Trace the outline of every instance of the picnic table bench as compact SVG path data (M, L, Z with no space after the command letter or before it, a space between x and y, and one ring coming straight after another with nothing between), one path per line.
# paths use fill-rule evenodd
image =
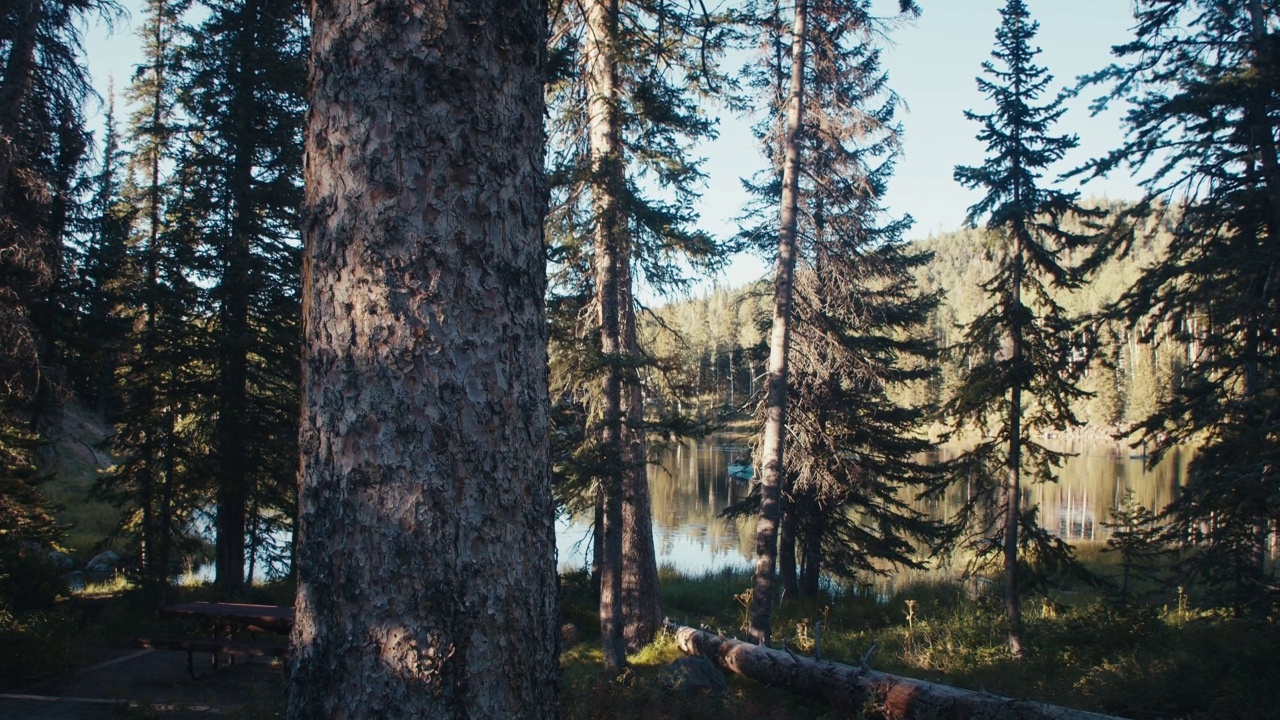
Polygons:
M216 670L220 665L219 655L227 655L230 663L234 663L234 655L285 657L288 652L287 638L260 638L264 634L286 635L293 625L294 613L291 607L229 603L195 602L167 607L160 611L160 616L197 621L201 625L198 634L178 635L155 635L137 638L137 644L143 648L176 650L188 652L188 673L195 678L193 653L204 652L211 654L211 666Z

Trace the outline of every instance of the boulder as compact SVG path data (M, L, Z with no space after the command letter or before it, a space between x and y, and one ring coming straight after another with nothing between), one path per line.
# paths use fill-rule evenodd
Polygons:
M63 574L62 578L68 590L73 591L80 591L85 589L87 581L85 572L77 570Z
M727 688L727 682L723 673L710 659L702 655L696 655L675 660L659 677L659 682L672 691L687 693L704 691L713 694L719 694Z
M47 562L55 569L61 571L70 571L74 566L74 562L69 555L60 551L54 550L47 553Z
M113 551L108 550L93 557L85 566L85 573L94 580L105 580L109 578L114 574L120 563L120 556Z

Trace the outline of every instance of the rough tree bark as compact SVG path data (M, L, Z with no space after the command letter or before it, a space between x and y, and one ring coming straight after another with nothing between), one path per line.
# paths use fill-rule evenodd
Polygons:
M785 421L793 278L797 252L797 215L799 159L799 134L802 122L807 14L807 2L796 0L792 36L790 89L786 112L778 255L775 274L774 307L771 334L762 447L761 510L757 524L756 565L750 612L750 635L756 643L767 644L770 639L782 487L785 480L783 456Z
M892 719L969 720L976 718L995 720L1117 720L1112 716L1005 697L876 671L864 666L858 667L814 659L743 642L684 626L669 624L666 628L674 634L678 646L686 653L705 655L725 670L829 704L838 710L851 713L863 713Z
M647 476L648 464L647 440L644 425L644 398L636 363L631 362L623 376L623 402L625 413L622 438L624 464L622 514L622 593L623 633L627 648L634 651L651 641L662 625L661 597L653 536L651 501ZM620 328L628 354L633 358L639 358L640 350L637 335L629 252L624 252L620 268L619 296Z
M1013 384L1010 392L1008 478L1005 490L1005 521L1003 536L1003 565L1005 601L1010 651L1015 658L1023 658L1018 568L1019 523L1021 500L1021 447L1022 383L1020 379ZM1011 363L1016 377L1022 378L1023 341L1021 289L1024 267L1024 250L1023 235L1026 231L1020 222L1015 227L1015 246L1012 258L1014 265L1011 291Z
M218 341L218 415L215 431L217 466L217 499L215 563L215 585L232 595L244 592L246 584L246 527L250 494L249 461L245 443L245 417L249 410L249 358L252 342L250 307L254 285L251 269L253 259L254 209L248 197L253 183L253 165L257 149L250 129L255 119L252 100L256 92L254 73L246 71L247 62L241 59L233 82L235 91L229 111L235 125L236 146L228 182L232 206L231 234L221 251L223 267L219 290L221 296L220 319L221 332ZM236 46L254 45L253 27L241 27L243 37ZM241 12L240 22L252 26L254 14Z
M619 364L622 353L619 310L620 264L630 262L622 249L621 236L626 230L621 207L621 193L624 185L617 98L617 34L618 0L594 0L586 6L587 33L585 49L588 72L589 149L591 158L596 295L603 366L601 422L600 428L604 470L599 489L603 499L600 554L600 625L605 668L618 669L626 665L624 633L622 573L624 464L623 459L621 374Z
M287 709L288 718L548 718L557 716L557 594L550 472L542 224L545 207L543 113L545 6L536 0L317 0L311 4L312 37L304 211L303 361L297 619L292 638Z

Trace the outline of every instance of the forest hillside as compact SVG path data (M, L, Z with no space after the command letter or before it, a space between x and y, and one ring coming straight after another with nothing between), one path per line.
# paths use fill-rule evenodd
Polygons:
M1174 392L1180 371L1194 349L1168 324L1135 325L1107 316L1108 305L1115 303L1143 271L1159 260L1169 241L1168 225L1177 219L1167 212L1134 229L1131 252L1105 261L1081 288L1073 291L1054 290L1054 298L1082 321L1078 362L1087 363L1083 387L1093 395L1077 402L1074 410L1087 425L1078 431L1101 439L1147 417ZM772 287L763 281L735 288L716 287L688 298L653 307L645 317L644 331L655 354L668 360L666 373L654 381L655 392L668 404L681 395L708 413L732 415L751 412L762 384ZM937 294L939 301L928 330L941 348L953 348L985 301L982 284L999 262L999 244L984 228L966 228L914 240L909 245L930 255L929 261L914 272L922 294ZM965 358L944 352L939 373L932 381L909 383L895 389L910 403L937 406L954 392ZM1091 205L1117 210L1121 204L1094 200Z

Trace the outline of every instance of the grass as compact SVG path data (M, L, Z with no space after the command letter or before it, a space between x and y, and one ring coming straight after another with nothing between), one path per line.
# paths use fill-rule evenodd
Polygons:
M1093 588L1062 586L1049 598L1030 599L1024 604L1026 659L1017 662L1008 653L999 593L975 596L975 587L941 580L912 582L882 602L868 595L843 591L777 605L774 623L774 642L804 655L815 651L821 626L821 651L827 659L854 664L873 646L880 648L870 661L875 669L975 689L1130 717L1235 718L1274 716L1280 700L1280 630L1274 621L1234 618L1222 612L1195 607L1194 601L1121 606ZM562 622L575 624L580 638L562 649L562 697L565 718L667 719L737 717L790 719L840 717L828 708L809 703L783 691L730 675L723 694L670 690L667 666L683 655L665 634L630 657L630 667L619 675L603 672L595 605L589 577L580 571L561 577ZM48 611L0 616L0 684L65 673L85 661L95 645L129 644L137 632L183 630L160 622L140 590L123 585L94 588L100 594L67 598ZM665 567L660 574L665 612L674 621L743 637L751 575L743 571L723 571L690 578ZM250 602L289 604L294 586L279 583L254 589ZM209 585L176 586L168 602L220 599ZM1112 560L1106 554L1085 558L1101 573Z
M800 653L812 653L822 623L821 648L826 659L855 664L873 645L879 649L870 662L878 670L1000 694L1131 717L1230 718L1272 717L1280 703L1280 630L1273 621L1235 618L1218 611L1195 608L1189 601L1121 606L1098 589L1084 585L1056 587L1049 597L1029 598L1024 605L1026 659L1016 661L1008 651L1000 593L974 597L975 588L951 581L922 581L907 585L883 602L852 592L779 603L774 617L774 642ZM615 683L601 676L597 634L584 625L583 641L565 653L565 701L571 717L755 717L816 717L831 712L734 677L724 698L677 698L675 709L663 711L652 706L663 693L659 668L680 655L668 638L660 638L633 658L633 671ZM661 572L664 610L675 621L744 638L750 573L726 571L688 578L665 569ZM584 578L565 578L571 591L563 594L564 617L595 618ZM1084 557L1096 573L1106 574L1114 559L1110 553Z

